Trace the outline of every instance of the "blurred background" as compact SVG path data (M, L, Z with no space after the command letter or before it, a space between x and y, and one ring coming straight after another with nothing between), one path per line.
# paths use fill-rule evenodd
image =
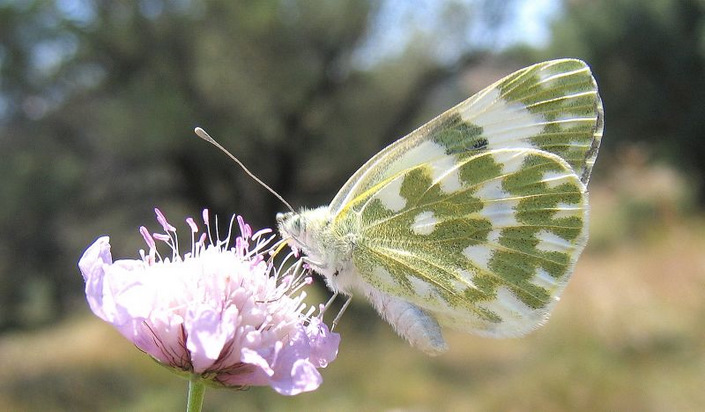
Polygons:
M204 128L296 207L325 205L355 169L380 149L499 78L525 65L556 57L579 57L591 64L603 95L606 117L605 136L591 184L591 241L550 323L526 338L499 341L449 333L450 352L433 360L409 347L359 299L342 319L340 358L323 371L324 383L317 392L284 399L267 387L241 392L209 390L204 410L537 411L705 411L705 220L705 3L701 0L437 0L201 0L0 0L0 404L4 410L137 411L183 410L187 384L156 365L88 311L76 263L86 247L99 235L110 234L114 257L134 258L142 244L137 227L157 228L152 208L160 207L174 223L207 207L224 218L238 212L256 228L273 227L275 213L285 208L216 149L192 135L195 125ZM326 293L319 283L312 293L322 301Z

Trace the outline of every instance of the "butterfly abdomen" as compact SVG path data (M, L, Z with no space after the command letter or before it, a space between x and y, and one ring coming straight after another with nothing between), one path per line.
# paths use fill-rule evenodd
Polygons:
M448 349L447 345L442 335L441 329L437 321L425 311L419 307L407 301L384 293L366 284L363 288L363 293L385 320L389 322L400 336L404 338L413 346L432 356L439 355Z

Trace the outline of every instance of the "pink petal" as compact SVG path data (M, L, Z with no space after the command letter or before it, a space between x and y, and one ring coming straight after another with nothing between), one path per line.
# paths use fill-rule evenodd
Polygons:
M79 261L78 265L86 284L85 289L86 297L92 311L98 316L104 319L103 304L103 293L105 270L105 266L112 264L112 257L110 251L109 236L104 236L99 238L90 246L86 250Z
M154 296L149 284L145 285L145 281L149 280L144 274L146 264L140 260L122 259L105 268L105 280L103 290L103 309L105 313L105 320L117 326L125 324L134 319L140 320L149 316L154 306Z
M109 236L103 236L98 239L86 249L79 261L78 265L85 281L87 282L95 278L103 276L103 264L112 264L112 257L110 251Z
M316 389L322 381L322 379L316 368L308 359L311 349L305 332L300 328L286 346L281 350L277 359L273 366L275 372L271 379L270 386L278 392L285 395L294 395L299 393Z
M192 364L196 373L201 373L210 367L219 357L227 341L231 339L234 333L237 317L237 308L231 306L225 311L217 310L207 305L199 305L188 309L184 324L187 334L186 346L191 353Z
M218 381L227 386L264 386L269 384L269 377L259 368L250 364L241 364L237 369L230 373L218 375Z
M134 318L146 317L150 310L152 302L144 299L143 295L139 292L144 264L141 260L119 260L113 264L110 252L109 236L98 238L86 251L79 261L79 267L86 282L86 297L92 311L102 319L116 326L124 325Z
M296 395L303 392L313 391L319 387L322 382L322 378L316 367L307 360L301 359L297 359L294 363L291 369L291 374L288 380L273 381L271 386L279 393L285 395Z
M241 362L246 363L256 366L264 372L267 376L271 377L274 373L274 372L269 363L263 356L256 351L248 348L243 348L241 351Z
M340 335L336 333L331 332L326 324L322 322L320 318L312 318L306 330L310 343L312 351L310 358L311 362L320 367L325 367L337 357L338 349L340 341Z

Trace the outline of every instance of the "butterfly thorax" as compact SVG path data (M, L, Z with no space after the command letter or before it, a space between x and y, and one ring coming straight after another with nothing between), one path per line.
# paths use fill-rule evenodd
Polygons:
M359 277L354 276L354 268L352 264L352 255L355 241L348 236L342 236L334 230L333 217L328 207L324 206L314 209L303 209L296 213L291 212L277 215L277 219L279 231L282 238L288 242L289 246L305 254L305 260L315 271L324 276L329 287L335 291L351 294Z

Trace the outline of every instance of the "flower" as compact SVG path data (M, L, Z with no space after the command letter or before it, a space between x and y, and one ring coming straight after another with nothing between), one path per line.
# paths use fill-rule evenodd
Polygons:
M86 298L94 314L113 325L120 333L161 364L220 386L239 388L268 385L281 394L292 395L317 389L322 380L318 368L324 367L336 357L340 336L330 331L320 318L311 316L315 309L302 302L306 294L300 289L312 280L300 262L287 271L276 267L263 256L271 251L272 232L268 228L254 233L241 217L237 217L241 234L230 247L230 233L225 240L212 239L207 209L202 214L207 230L198 237L199 229L192 218L186 220L191 230L191 251L181 257L176 230L159 210L154 209L164 232L151 234L144 226L139 229L148 247L148 251L140 251L141 259L112 260L108 236L100 237L86 250L79 262L79 267L85 281ZM172 257L161 257L155 246L160 240L172 248Z

